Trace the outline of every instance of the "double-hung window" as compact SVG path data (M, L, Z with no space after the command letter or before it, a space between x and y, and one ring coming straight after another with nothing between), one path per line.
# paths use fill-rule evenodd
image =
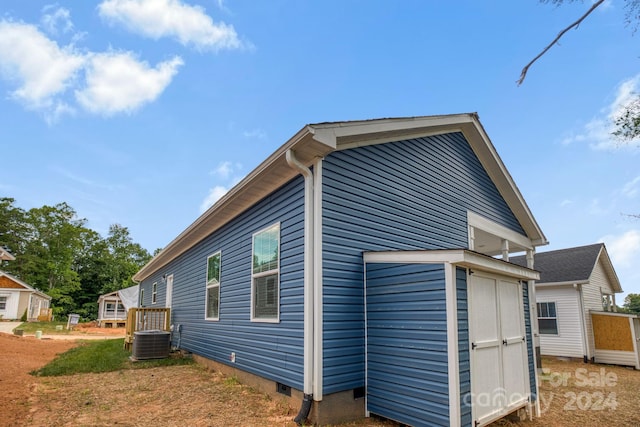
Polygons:
M253 235L252 264L252 306L251 317L253 321L276 322L279 320L279 269L280 247L280 223L271 226Z
M4 296L0 296L0 310L6 310L7 302L8 297Z
M220 281L221 252L217 252L207 258L207 268L206 297L205 318L209 320L219 320Z
M556 302L537 302L538 322L539 334L552 335L558 335L558 330L556 308Z
M154 282L152 286L152 304L156 304L157 300L157 282Z

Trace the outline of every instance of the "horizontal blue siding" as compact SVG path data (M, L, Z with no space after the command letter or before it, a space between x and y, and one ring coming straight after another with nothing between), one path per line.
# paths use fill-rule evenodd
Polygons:
M471 402L471 383L470 366L469 331L468 305L467 292L467 273L466 269L460 268L456 268L456 296L458 327L458 355L460 386L460 426L470 426L472 423L472 408L470 404L465 404L465 402Z
M533 401L537 400L536 381L535 374L536 376L536 359L534 354L533 341L533 337L530 314L529 293L528 282L522 282L523 305L525 321L525 334L527 341L527 351L530 387L532 398Z
M364 348L364 305L362 251L468 248L467 211L472 211L521 234L525 234L518 222L461 133L448 134L356 148L335 152L326 157L323 163L323 248L324 372L323 381L326 394L364 386L364 360L350 357Z
M366 264L367 368L367 411L410 425L449 425L447 334L447 322L444 267L439 265Z
M144 293L144 306L151 306L151 283L158 281L158 306L165 306L166 289L160 278L164 274L174 274L172 324L182 324L181 336L174 332L172 339L174 346L180 339L180 347L199 355L302 390L303 381L303 268L304 230L304 186L302 178L298 177L239 216L141 283ZM251 309L252 234L280 221L280 323L250 322ZM220 321L205 321L205 300L207 256L221 250ZM232 364L229 359L232 352L236 353L236 363Z

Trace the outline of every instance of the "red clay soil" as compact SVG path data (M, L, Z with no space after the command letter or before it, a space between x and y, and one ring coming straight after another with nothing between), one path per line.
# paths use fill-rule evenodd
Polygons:
M77 345L76 341L62 340L40 340L30 337L20 337L3 333L0 333L0 387L3 397L3 403L0 407L0 424L10 426L23 426L28 414L28 402L30 395L38 380L29 374L30 371L40 368L55 358L56 355L64 352ZM3 424L6 420L8 424Z

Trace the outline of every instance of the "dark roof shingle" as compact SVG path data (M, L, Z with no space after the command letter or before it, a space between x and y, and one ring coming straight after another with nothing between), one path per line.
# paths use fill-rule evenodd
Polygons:
M552 251L537 253L535 255L535 270L540 271L540 280L536 281L539 283L584 282L588 280L593 270L599 255L604 244L600 243L590 245ZM516 256L509 259L510 262L522 266L526 266L526 256Z

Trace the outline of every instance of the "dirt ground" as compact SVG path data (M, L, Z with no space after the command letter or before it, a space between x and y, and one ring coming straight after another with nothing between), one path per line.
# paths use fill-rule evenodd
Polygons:
M270 398L240 384L234 379L196 365L177 366L96 374L85 374L62 377L31 377L28 372L45 364L57 354L75 345L73 341L38 340L0 334L0 388L8 397L8 404L0 406L0 420L14 420L7 426L158 426L272 426L295 427L293 420L298 408L291 408L282 400ZM640 372L628 368L549 359L543 361L546 373L541 381L540 394L543 417L522 422L500 421L495 426L537 427L542 426L614 426L640 425L640 405L637 400L637 394L640 389ZM398 424L376 419L366 419L346 426L390 427Z
M62 353L75 346L75 342L69 341L37 340L31 337L21 337L0 333L0 387L3 397L3 403L0 407L0 425L4 425L2 420L14 420L13 424L5 424L18 426L27 425L24 423L29 407L29 399L39 380L28 373L45 365L54 358L57 354Z
M579 361L555 358L543 358L543 374L540 378L539 393L542 416L531 421L513 423L505 421L496 424L506 426L539 427L563 427L567 426L578 427L607 426L640 426L640 401L637 396L640 391L640 372L628 367L594 364L585 364Z

